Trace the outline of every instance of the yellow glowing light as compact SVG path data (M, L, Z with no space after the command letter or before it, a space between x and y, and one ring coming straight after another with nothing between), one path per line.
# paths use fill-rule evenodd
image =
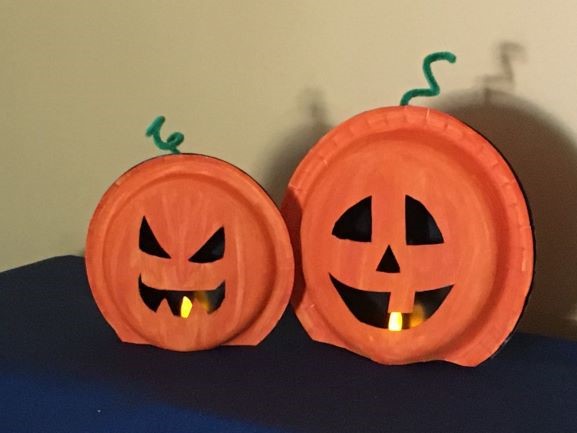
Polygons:
M425 311L422 305L418 304L415 304L413 311L410 316L409 319L409 328L412 328L417 326L423 322L426 318L425 315Z
M403 320L402 313L398 312L391 312L389 316L388 327L389 331L401 331L403 326Z
M183 318L187 318L189 315L192 308L192 303L190 299L186 296L183 296L180 311L180 316Z
M205 292L201 291L200 291L195 294L195 299L206 311L210 311L211 307L209 299Z

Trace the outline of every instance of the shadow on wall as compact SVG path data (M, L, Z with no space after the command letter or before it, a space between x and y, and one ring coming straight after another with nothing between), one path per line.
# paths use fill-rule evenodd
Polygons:
M297 102L305 120L302 125L296 127L278 140L281 144L275 148L279 150L271 156L268 166L269 170L264 179L264 187L278 204L281 201L288 185L289 180L299 163L310 148L332 128L327 119L324 98L321 91L310 89L306 89L300 95Z
M577 154L577 145L559 123L533 104L512 94L515 84L513 63L527 59L524 47L514 42L503 42L497 48L497 57L500 67L500 73L481 77L481 91L455 95L439 108L464 121L485 136L499 149L515 171L525 191L532 213L536 239L536 266L532 292L524 315L520 324L521 329L532 332L563 336L577 339L577 274L573 270L573 261L577 254Z
M484 78L485 87L482 91L455 95L439 108L465 122L489 139L503 154L519 178L527 197L532 213L536 239L536 267L533 288L526 310L520 324L522 330L543 334L556 335L577 339L577 276L573 262L577 254L577 166L577 145L557 122L533 104L501 90L495 90L491 87L497 82L501 88L508 78L505 73L500 81L498 76ZM505 72L511 70L504 67Z

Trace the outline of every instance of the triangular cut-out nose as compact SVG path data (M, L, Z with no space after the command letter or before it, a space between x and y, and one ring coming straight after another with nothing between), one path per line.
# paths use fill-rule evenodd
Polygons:
M380 272L393 273L400 273L400 267L392 250L390 246L388 246L376 270Z

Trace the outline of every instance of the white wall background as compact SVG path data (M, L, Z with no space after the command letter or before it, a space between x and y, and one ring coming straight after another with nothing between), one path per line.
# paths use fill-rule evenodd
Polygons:
M499 0L414 0L406 1L362 0L80 1L0 1L0 183L0 270L56 255L82 253L86 228L92 211L108 185L132 165L159 153L144 135L145 126L159 113L168 117L164 133L179 130L186 134L181 150L204 153L223 158L249 172L279 200L290 173L305 150L327 129L356 113L377 106L397 104L404 90L422 86L421 59L429 52L448 49L458 54L458 64L439 63L433 66L444 93L438 98L413 102L446 110L471 124L495 143L514 166L529 196L537 229L538 261L535 288L522 326L528 330L577 338L577 148L577 5L576 1Z

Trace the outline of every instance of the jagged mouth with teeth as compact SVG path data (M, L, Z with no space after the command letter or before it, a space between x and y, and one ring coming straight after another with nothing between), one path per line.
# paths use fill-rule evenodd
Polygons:
M225 282L223 281L217 288L210 290L178 291L179 290L164 290L151 287L143 283L141 275L139 278L139 290L141 298L150 310L156 312L163 300L166 300L173 315L178 317L187 318L194 302L198 302L205 310L209 315L219 308L225 296Z
M390 297L390 292L377 292L361 290L348 286L337 279L329 273L329 276L333 285L353 315L361 322L374 327L393 330L410 329L415 327L432 316L437 310L446 298L454 285L450 285L435 289L415 292L415 297L413 311L410 313L389 313L388 309ZM391 322L396 322L397 329L391 329Z

